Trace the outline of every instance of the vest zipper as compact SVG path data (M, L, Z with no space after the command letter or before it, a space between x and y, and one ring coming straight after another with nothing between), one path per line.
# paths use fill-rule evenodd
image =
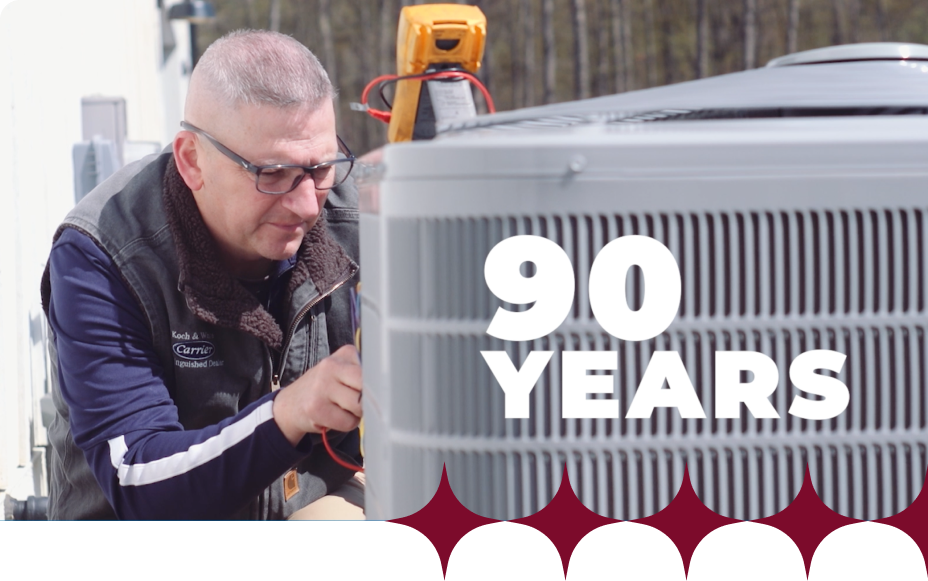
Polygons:
M282 371L283 363L292 338L299 323L314 306L332 294L344 285L357 272L357 268L352 265L347 271L345 276L341 277L338 281L325 292L319 295L302 308L290 324L282 346L277 366L272 368L272 383L271 388L274 392L281 387L280 382Z

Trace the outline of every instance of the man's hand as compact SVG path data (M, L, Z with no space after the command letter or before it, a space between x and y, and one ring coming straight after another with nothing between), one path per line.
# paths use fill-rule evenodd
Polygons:
M362 413L361 399L362 377L360 361L356 348L351 345L345 345L319 363L294 382L281 390L273 405L274 420L286 438L295 446L306 433L320 433L323 428L344 432L352 430L358 426Z

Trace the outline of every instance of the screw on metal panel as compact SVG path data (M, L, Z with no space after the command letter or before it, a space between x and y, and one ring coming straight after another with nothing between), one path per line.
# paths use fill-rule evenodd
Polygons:
M582 172L585 168L587 164L587 159L582 155L578 154L572 157L568 165L569 171L573 173L578 173Z

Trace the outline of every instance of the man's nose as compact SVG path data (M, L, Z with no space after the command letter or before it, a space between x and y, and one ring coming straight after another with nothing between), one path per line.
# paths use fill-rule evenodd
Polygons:
M310 219L318 216L321 208L321 198L324 198L324 192L320 192L316 190L314 181L311 176L306 176L294 190L282 196L281 205L286 209L303 219Z

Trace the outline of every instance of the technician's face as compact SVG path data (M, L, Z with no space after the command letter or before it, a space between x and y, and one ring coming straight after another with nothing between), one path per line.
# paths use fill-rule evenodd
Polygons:
M259 192L256 188L254 175L227 157L201 136L198 145L198 164L202 170L203 186L194 196L207 227L217 242L231 271L238 276L259 275L265 272L272 262L289 258L297 252L304 235L316 224L328 192L316 190L314 181L308 176L291 192L280 195L271 195ZM334 159L338 152L333 104L328 101L315 110L297 109L282 109L266 106L240 106L234 110L234 115L223 127L199 127L254 165L294 164L309 166Z

